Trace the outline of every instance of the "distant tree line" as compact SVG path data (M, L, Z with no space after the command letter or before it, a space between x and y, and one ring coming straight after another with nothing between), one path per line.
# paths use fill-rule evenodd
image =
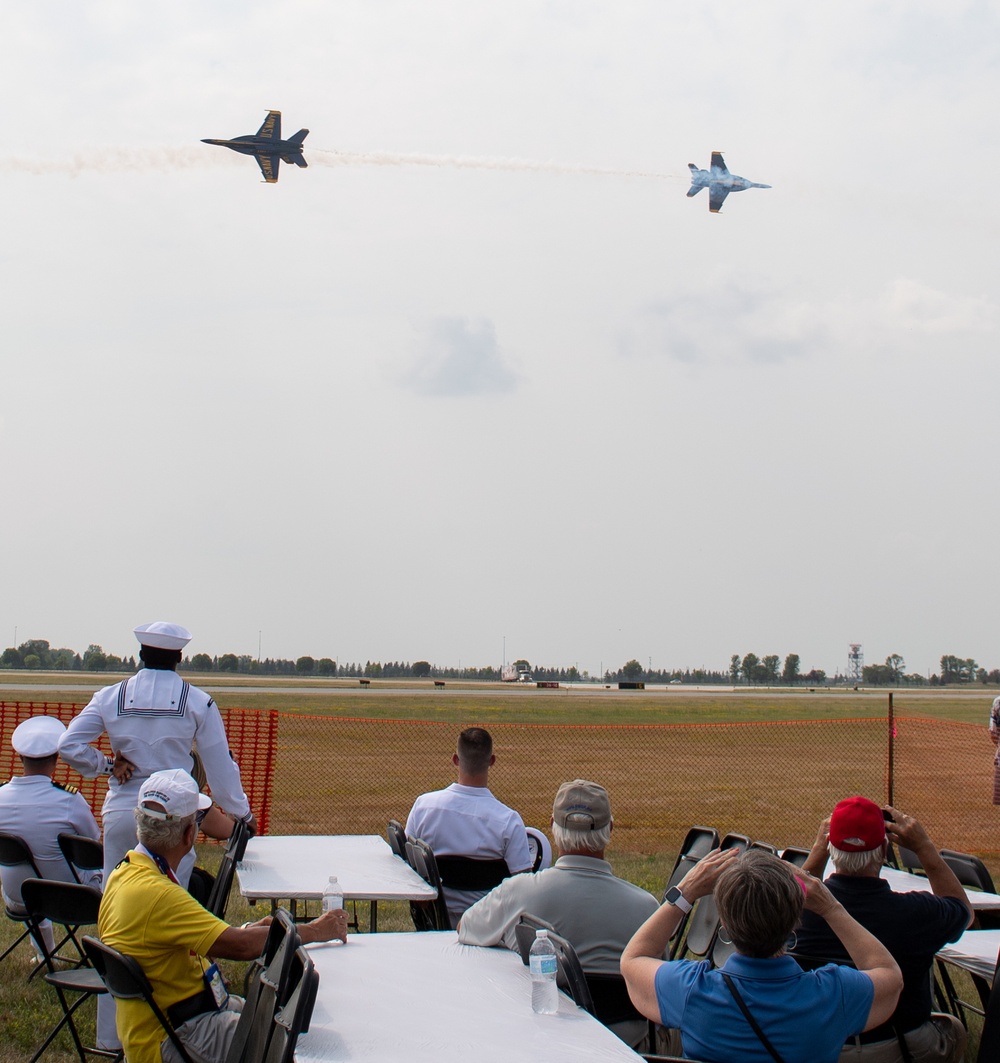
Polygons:
M515 661L516 671L538 681L577 682L641 681L654 684L737 685L843 685L854 681L844 674L829 678L823 670L814 669L802 674L799 654L757 656L732 654L728 670L690 669L653 669L632 658L617 670L607 669L601 677L575 667L531 665L525 658ZM179 670L201 673L224 673L269 676L295 676L379 678L430 678L499 681L501 668L437 666L428 661L354 662L341 664L329 657L302 656L296 659L264 658L228 653L218 656L199 653L183 658ZM105 653L100 645L91 644L83 654L68 648L52 648L47 640L33 639L0 652L0 669L101 672L135 671L136 656L122 657ZM904 657L894 652L882 663L862 667L862 683L872 686L1000 685L1000 669L987 670L971 658L943 655L940 659L940 673L926 677L918 673L906 673Z

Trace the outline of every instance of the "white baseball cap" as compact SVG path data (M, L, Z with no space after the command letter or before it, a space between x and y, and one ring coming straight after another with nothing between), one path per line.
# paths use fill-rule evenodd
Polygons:
M44 758L57 754L59 739L66 729L63 723L53 717L37 716L25 720L15 728L11 736L11 745L18 754L31 758Z
M193 637L190 631L180 625L161 621L157 621L135 627L134 633L140 644L167 650L182 650Z
M159 819L182 819L211 806L212 802L209 796L200 792L196 782L188 772L182 769L172 769L153 773L143 784L140 790L138 804L146 814ZM146 802L155 802L163 806L164 811L148 808Z

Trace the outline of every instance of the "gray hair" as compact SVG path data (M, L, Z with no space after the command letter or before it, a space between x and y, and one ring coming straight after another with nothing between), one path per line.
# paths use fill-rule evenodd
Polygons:
M885 852L884 843L875 849L862 851L848 851L842 850L829 843L828 850L837 872L849 875L855 875L878 874L884 860Z
M610 843L613 819L612 822L601 828L597 829L579 831L560 826L554 822L551 825L552 834L556 849L563 852L575 850L586 850L594 852L600 852L607 848Z
M768 958L781 954L790 935L798 923L804 904L803 888L794 876L792 866L766 851L750 849L729 864L719 876L713 892L722 922L739 952L750 957Z
M153 852L159 853L174 848L182 842L184 833L188 826L195 822L196 814L178 819L164 819L149 815L140 807L136 807L134 811L138 841Z

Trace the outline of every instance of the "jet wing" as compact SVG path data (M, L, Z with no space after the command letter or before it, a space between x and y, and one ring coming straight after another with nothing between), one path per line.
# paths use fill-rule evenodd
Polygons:
M728 169L720 152L713 152L711 155L711 169L720 171L721 173L728 174Z
M710 212L716 213L720 212L723 204L730 191L728 188L722 187L714 183L710 185L710 195L709 208Z
M255 136L261 139L280 141L281 137L281 112L277 111L271 110Z
M255 156L258 163L264 179L268 183L277 183L279 174L280 160L278 154L269 154L262 152L258 152Z

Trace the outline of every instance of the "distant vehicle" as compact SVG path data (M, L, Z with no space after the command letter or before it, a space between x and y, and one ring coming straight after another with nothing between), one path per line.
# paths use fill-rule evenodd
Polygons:
M504 665L501 671L501 681L506 682L533 682L533 678L529 671L525 670L520 670L514 665Z
M689 163L692 184L687 193L687 197L693 197L703 188L709 188L709 211L715 213L719 213L726 198L730 192L740 191L752 188L770 188L770 185L751 182L747 179L730 173L723 159L721 152L712 152L709 170L699 169L694 163Z
M271 110L256 135L245 135L231 140L217 139L202 139L204 143L228 147L236 152L255 156L266 183L278 183L280 161L306 168L307 164L302 153L302 144L310 130L303 128L288 140L281 140L281 111Z
M681 685L683 681L679 678L674 678L669 681L669 685Z

